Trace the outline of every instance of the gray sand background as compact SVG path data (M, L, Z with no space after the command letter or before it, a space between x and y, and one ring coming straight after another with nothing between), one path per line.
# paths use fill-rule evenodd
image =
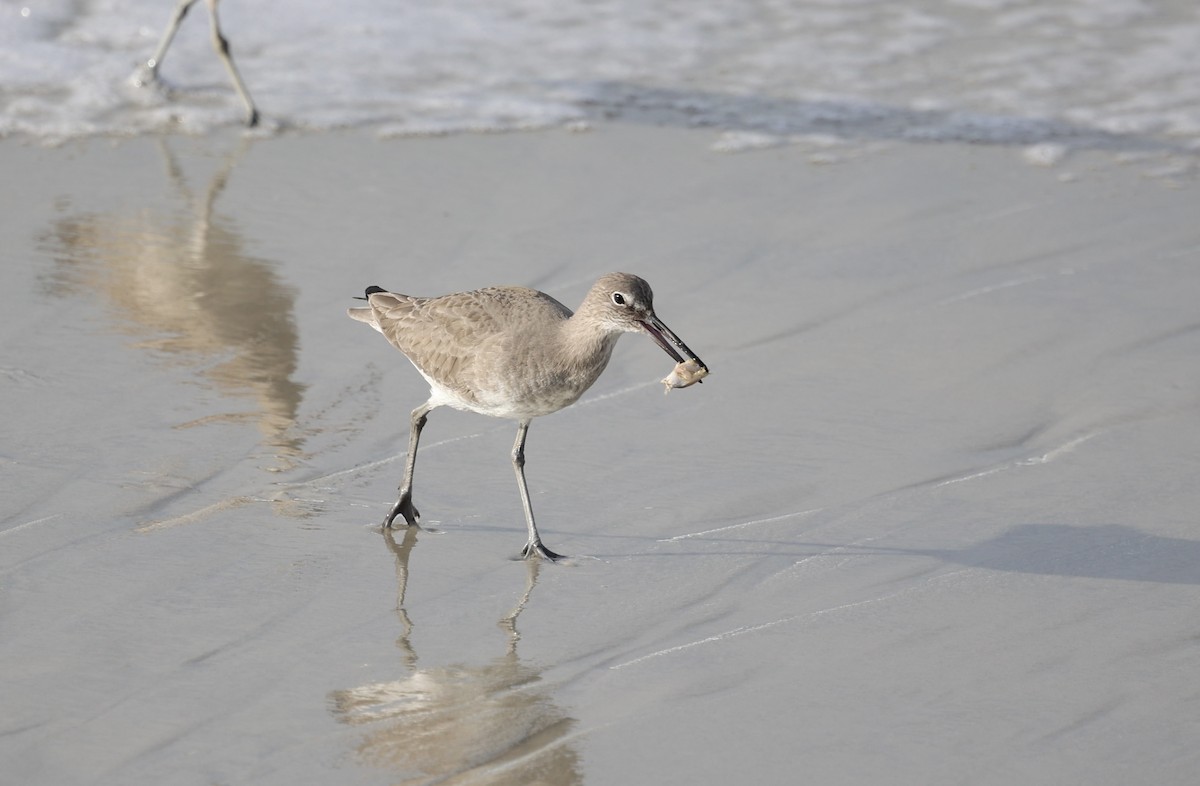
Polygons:
M605 124L590 132L379 140L363 135L92 140L49 149L1 140L0 334L0 781L6 784L724 784L1193 783L1200 766L1200 531L1200 228L1196 179L1154 171L1154 157L1083 151L1038 167L1014 147L891 144L828 157L795 146L733 155L713 152L711 132ZM410 410L427 395L422 379L381 337L343 314L366 284L430 295L504 282L538 287L574 307L595 277L612 269L639 273L654 286L659 314L712 368L706 384L664 395L658 382L673 363L645 337L623 337L608 370L581 404L532 424L526 466L543 537L569 564L513 562L525 530L508 456L515 425L442 409L429 417L414 497L433 533L382 535L377 528L399 481Z

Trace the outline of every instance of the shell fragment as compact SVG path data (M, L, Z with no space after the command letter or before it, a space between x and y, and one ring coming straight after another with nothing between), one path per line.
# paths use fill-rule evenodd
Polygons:
M694 359L677 364L669 375L662 380L665 389L665 393L669 393L671 389L680 388L685 388L699 382L709 373L707 368Z

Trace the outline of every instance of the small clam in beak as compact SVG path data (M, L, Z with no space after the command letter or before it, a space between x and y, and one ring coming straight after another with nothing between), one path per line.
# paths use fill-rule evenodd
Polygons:
M650 314L640 322L645 331L654 339L656 343L678 363L685 362L685 357L690 360L694 360L707 373L707 367L687 346L687 345L654 314Z

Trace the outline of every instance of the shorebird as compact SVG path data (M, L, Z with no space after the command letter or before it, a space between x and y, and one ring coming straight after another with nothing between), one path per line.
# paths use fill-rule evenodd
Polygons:
M365 289L366 306L348 309L349 316L376 329L407 357L430 385L430 398L412 411L407 459L398 499L382 523L390 529L399 516L410 526L419 526L419 514L412 501L412 480L420 435L429 412L440 405L517 421L518 429L511 456L528 529L528 539L520 555L554 560L562 557L543 545L535 523L524 472L526 438L531 419L561 410L578 400L605 369L619 335L626 332L647 334L676 361L692 369L687 385L708 373L703 363L654 313L652 288L639 277L621 272L604 275L592 286L576 313L543 292L516 286L494 287L430 298L393 293L376 286Z
M224 65L239 96L245 106L247 126L254 127L258 121L258 111L233 61L228 42L222 33L219 24L217 10L218 0L205 0L208 8L211 24L211 38L214 49ZM176 7L154 54L134 75L134 81L140 85L151 83L158 80L158 70L186 14L197 0L180 0Z

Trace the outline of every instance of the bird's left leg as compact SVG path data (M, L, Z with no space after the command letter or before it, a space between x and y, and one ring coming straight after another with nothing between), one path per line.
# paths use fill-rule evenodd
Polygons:
M426 402L411 412L409 444L404 473L399 489L399 498L391 509L383 522L383 529L393 528L395 519L399 516L403 517L407 526L419 526L419 513L412 502L412 487L417 451L421 433L427 420L427 415L432 408L430 402Z
M228 42L221 32L218 19L217 10L218 0L206 0L209 11L211 23L211 33L213 46L223 63L246 110L246 120L247 126L252 127L256 126L258 121L258 111L232 59Z

